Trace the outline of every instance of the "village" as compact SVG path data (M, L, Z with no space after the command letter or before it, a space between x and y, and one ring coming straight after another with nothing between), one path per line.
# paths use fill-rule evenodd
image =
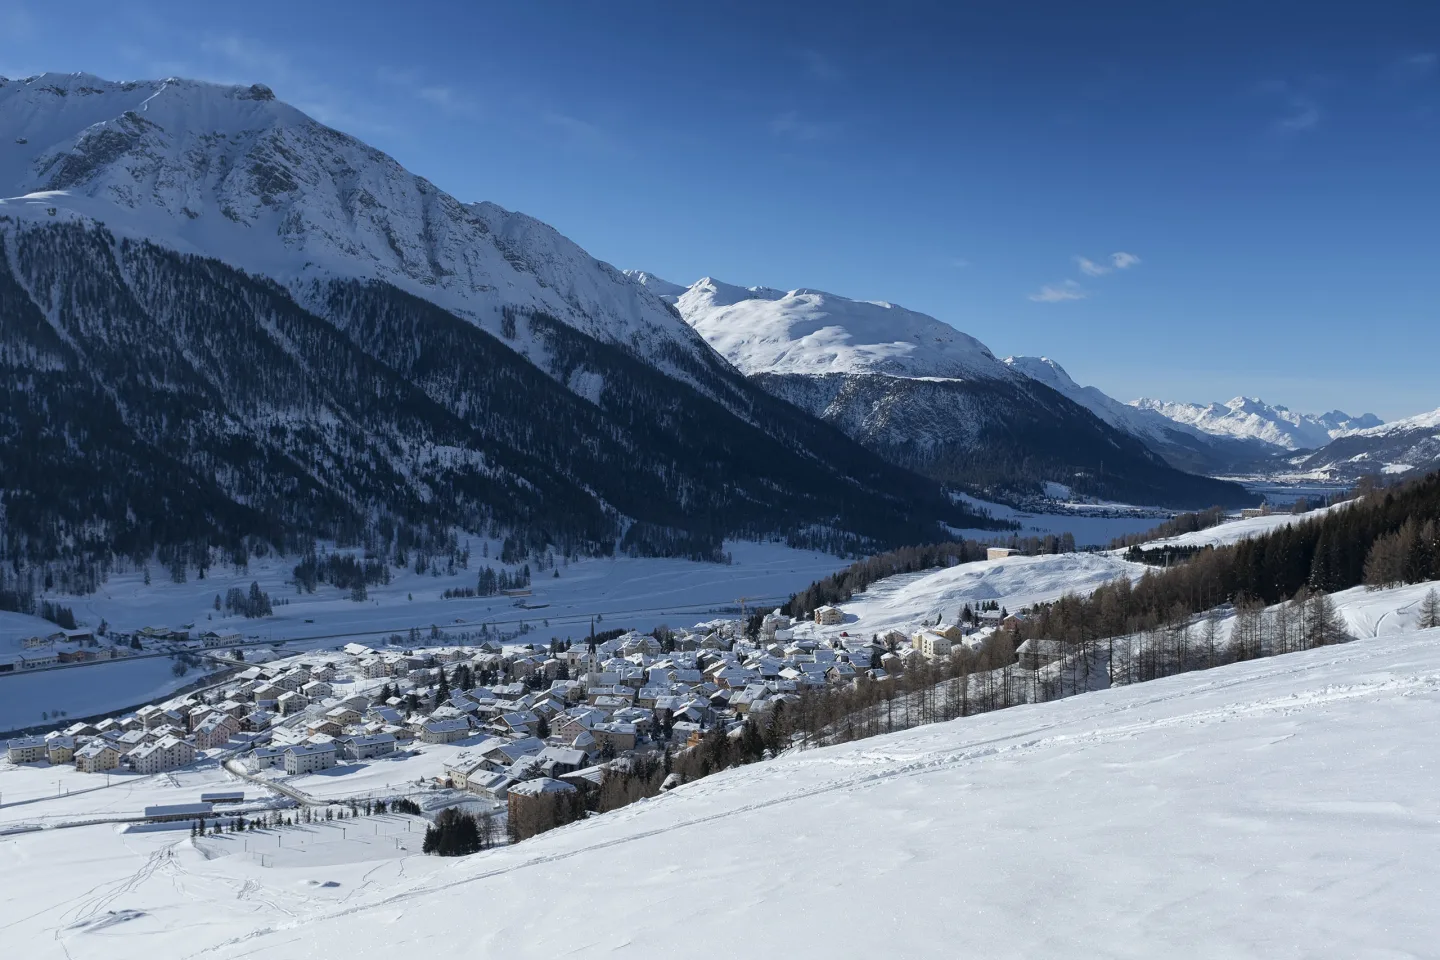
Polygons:
M736 732L813 689L886 682L920 661L947 661L955 649L979 649L1014 616L992 603L955 611L951 624L934 623L914 632L863 636L844 630L846 616L837 606L822 606L807 620L795 621L777 611L745 620L716 619L685 629L611 630L577 642L518 643L519 637L451 638L438 627L390 636L375 646L353 641L334 649L283 655L270 649L233 650L241 635L232 631L184 632L155 627L102 640L86 630L71 630L26 647L57 659L74 651L204 651L230 665L229 678L123 714L77 722L8 741L6 757L11 765L71 766L76 774L147 778L206 762L219 764L229 779L254 781L285 802L315 800L296 785L324 774L325 801L380 800L438 790L496 813L568 792L593 795L610 769L640 755L686 750L714 729ZM146 810L156 820L220 816L204 801ZM365 775L379 763L398 762L382 781Z

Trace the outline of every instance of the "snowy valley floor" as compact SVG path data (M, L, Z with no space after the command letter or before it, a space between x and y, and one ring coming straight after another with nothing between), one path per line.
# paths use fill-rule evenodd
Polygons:
M19 956L35 957L393 958L398 951L486 957L663 956L712 933L758 956L1207 957L1415 957L1432 955L1440 936L1440 766L1434 762L1433 732L1440 720L1440 631L1396 634L939 724L717 774L667 795L506 848L451 862L397 853L396 825L373 824L369 850L345 855L328 835L324 857L295 856L267 866L252 853L196 849L185 832L125 834L110 825L0 838L0 939Z

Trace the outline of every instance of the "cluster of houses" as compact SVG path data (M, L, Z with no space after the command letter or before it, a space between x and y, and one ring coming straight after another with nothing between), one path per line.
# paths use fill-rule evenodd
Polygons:
M14 763L48 762L53 765L73 764L78 772L95 774L113 771L132 771L139 774L155 774L190 765L202 751L224 747L243 726L228 710L232 705L224 703L207 703L193 695L161 705L149 705L122 717L107 718L96 722L78 722L47 734L10 739L7 746L7 758Z
M763 716L809 689L888 678L920 660L949 658L958 646L977 645L1004 622L1000 611L981 611L973 623L867 637L814 629L844 625L843 613L836 607L820 607L810 623L797 623L777 611L762 618L758 636L748 637L740 621L718 620L657 637L634 632L570 646L508 647L493 639L478 645L400 651L351 643L338 650L249 666L222 686L140 709L130 714L9 741L8 756L13 763L70 763L86 774L124 769L147 775L185 766L207 751L228 751L242 757L253 773L273 768L294 776L385 757L412 744L465 744L444 767L443 782L501 802L515 785L544 779L582 789L598 785L602 764L658 743L698 743L705 730ZM441 699L441 684L461 676L492 678L488 685L449 689ZM221 647L239 636L215 633L195 640Z

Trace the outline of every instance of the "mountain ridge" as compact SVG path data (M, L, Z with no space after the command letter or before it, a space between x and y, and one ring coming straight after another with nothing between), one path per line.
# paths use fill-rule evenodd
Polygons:
M0 203L0 378L4 531L7 555L47 564L78 555L89 578L108 551L202 564L211 549L243 553L262 542L293 551L326 538L402 558L409 549L443 550L455 527L505 538L509 557L614 551L720 559L725 537L778 537L842 552L937 539L943 520L965 528L995 525L946 497L937 483L894 466L745 379L658 297L539 221L488 203L462 204L382 153L276 100L270 89L172 80L114 83L80 73L0 83L0 191L19 195Z
M935 318L885 301L860 301L808 288L788 290L738 286L704 277L674 297L678 313L738 369L767 390L829 422L893 462L979 494L1003 497L1038 495L1051 480L1090 496L1172 506L1240 505L1254 500L1237 485L1189 475L1169 464L1141 440L1051 385L997 359L985 344ZM639 283L669 292L679 286L638 270L630 275Z

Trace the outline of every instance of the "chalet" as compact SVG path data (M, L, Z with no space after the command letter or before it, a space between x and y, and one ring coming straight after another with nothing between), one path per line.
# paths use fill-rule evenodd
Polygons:
M337 675L337 671L333 663L325 662L310 669L310 677L315 681L328 683L334 680Z
M547 777L556 777L581 769L587 761L586 752L577 749L551 746L546 748L536 755L539 769Z
M333 691L331 685L327 682L319 680L312 680L301 685L299 693L310 700L322 699L331 696Z
M470 792L497 802L506 800L509 790L517 781L512 777L503 773L487 773L482 771L467 780L466 789Z
M280 694L276 699L280 714L286 716L302 712L310 701L301 692L289 691Z
M830 605L824 605L817 608L814 612L814 622L819 625L828 626L843 624L844 615L840 608Z
M419 737L424 743L450 743L468 737L470 733L469 719L461 718L446 720L429 720L421 725Z
M120 748L107 740L96 739L77 750L74 755L74 759L77 771L84 773L99 773L119 767L122 754Z
M207 648L215 648L239 645L242 641L242 635L235 631L224 631L208 630L199 634L198 638L203 646Z
M45 738L39 736L10 739L7 745L7 758L13 763L32 763L48 759L48 747Z
M595 724L590 731L600 749L610 747L617 753L634 750L637 739L637 731L635 725L630 723L622 723L607 722Z
M334 742L294 744L286 748L283 755L285 772L289 775L298 775L331 768L336 764L336 751Z
M341 755L348 760L360 761L391 754L395 751L396 738L387 732L378 734L345 736L337 739Z
M278 763L283 764L284 755L289 745L283 746L255 747L247 757L248 766L253 770L257 770L275 766Z
M51 667L57 664L58 660L57 655L51 650L47 650L42 648L21 653L18 659L18 665L21 670L33 670Z
M164 737L154 742L141 745L130 752L126 757L128 764L139 774L150 775L178 768L193 762L195 755L195 748L189 742L172 737Z
M932 629L928 629L916 633L912 639L913 648L928 657L937 658L942 658L950 656L952 647L952 641L942 633Z
M202 750L214 749L225 746L233 736L240 732L240 723L229 715L218 712L212 712L194 729L194 739L196 747Z
M344 726L361 722L363 718L360 712L348 706L342 705L327 710L324 715L328 719Z
M23 645L24 649L34 649L53 646L54 640L52 636L31 636L23 640Z
M480 745L481 754L494 772L502 772L524 757L531 756L539 753L545 748L545 744L537 738L529 737L517 740L497 740Z
M335 721L325 717L321 717L308 721L304 728L308 736L324 736L335 737L343 734L343 727Z
M76 746L74 739L63 734L51 734L46 737L47 753L49 762L53 765L58 765L72 762Z
M442 769L445 780L458 789L469 789L472 778L486 778L493 776L483 758L467 751L460 754L451 761L444 764Z

